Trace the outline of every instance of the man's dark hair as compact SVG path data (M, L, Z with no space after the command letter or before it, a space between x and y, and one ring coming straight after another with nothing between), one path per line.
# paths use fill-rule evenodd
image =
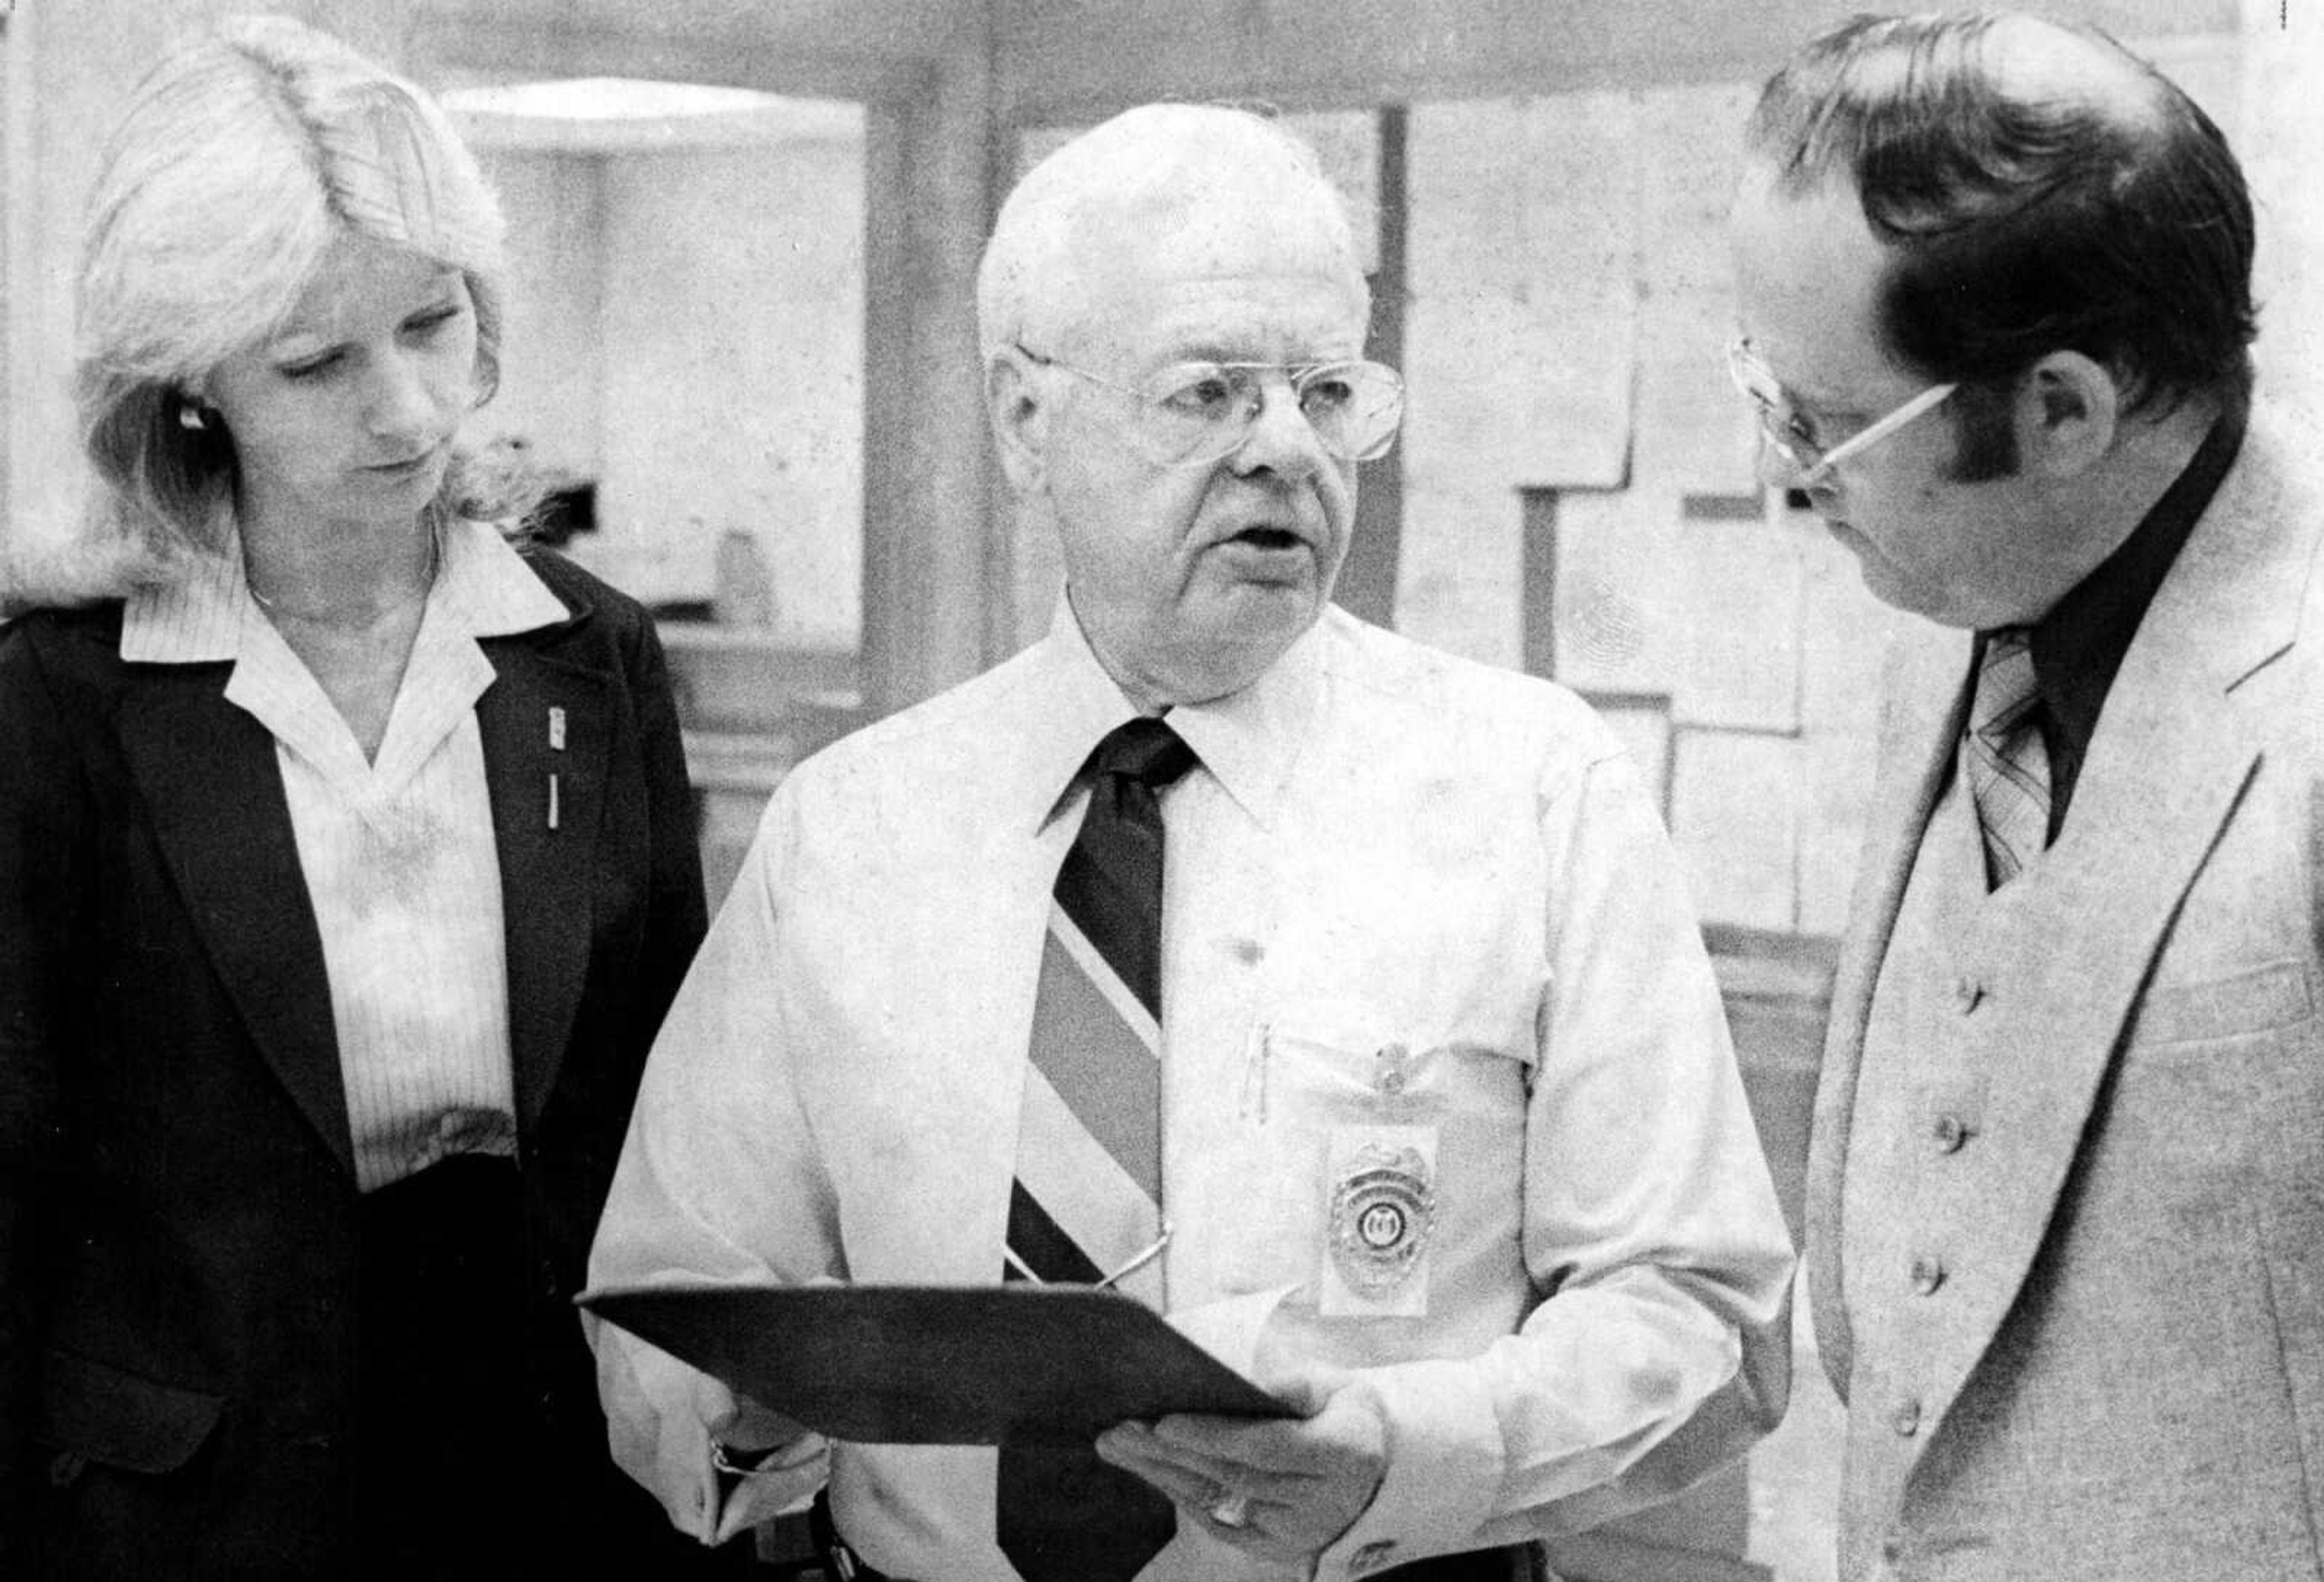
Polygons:
M1773 167L1781 190L1805 194L1840 178L1854 185L1871 230L1894 250L1881 293L1879 333L1892 355L1932 380L1963 383L1963 412L1993 405L2040 356L2059 349L2077 350L2110 369L2126 388L2127 410L2172 406L2198 392L2241 401L2251 382L2253 209L2242 171L2218 128L2176 85L2095 27L2052 23L2120 63L2065 79L2009 67L2029 19L1964 14L1853 18L1819 35L1765 86L1747 133L1751 155ZM2006 424L1962 424L1969 450L2010 447ZM1987 455L1985 474L2008 470L2015 458ZM1963 455L1963 473L1978 471L1978 456Z

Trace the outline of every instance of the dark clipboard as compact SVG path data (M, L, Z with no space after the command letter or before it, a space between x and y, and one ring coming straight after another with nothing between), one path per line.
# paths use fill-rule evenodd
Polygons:
M1012 1284L994 1287L853 1286L603 1289L582 1293L579 1305L717 1378L740 1393L834 1439L860 1443L979 1445L1084 1444L1111 1424L1185 1412L1258 1418L1296 1416L1293 1409L1217 1360L1144 1305L1110 1288Z

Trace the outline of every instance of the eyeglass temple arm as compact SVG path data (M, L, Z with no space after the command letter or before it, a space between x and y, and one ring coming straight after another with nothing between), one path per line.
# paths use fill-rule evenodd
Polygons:
M1941 383L1929 388L1823 454L1813 465L1803 471L1800 481L1803 484L1824 476L1840 463L1888 437L1950 396L1958 387L1956 383Z

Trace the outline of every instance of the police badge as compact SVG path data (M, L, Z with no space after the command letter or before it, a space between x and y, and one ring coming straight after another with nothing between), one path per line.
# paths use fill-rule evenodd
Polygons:
M1434 1157L1437 1128L1425 1126L1351 1126L1333 1128L1329 1167L1328 1257L1319 1307L1325 1316L1423 1316L1426 1311L1426 1255L1435 1225Z

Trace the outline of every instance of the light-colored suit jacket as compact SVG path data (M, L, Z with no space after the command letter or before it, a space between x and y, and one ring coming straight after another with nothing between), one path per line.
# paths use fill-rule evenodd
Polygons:
M2264 409L2146 615L2107 697L2060 840L2023 878L2016 947L1988 961L1974 1000L1976 1068L1950 1098L1914 1119L1929 1161L1913 1191L1846 1194L1850 1150L1909 1145L1857 1129L1859 1080L1868 1066L1902 1074L1928 1051L1866 1045L1874 997L1915 857L1947 777L1967 703L1970 636L1933 630L1909 642L1892 670L1871 823L1837 981L1812 1147L1807 1226L1812 1296L1824 1362L1850 1410L1840 1541L1844 1578L2318 1578L2324 1505L2324 916L2318 878L2324 833L2324 590L2316 564L2324 529L2324 446ZM1910 1216L1909 1237L1936 1261L1910 1270L1844 1270L1843 1200ZM1900 1329L1885 1303L1907 1304L1912 1346L1882 1342Z

